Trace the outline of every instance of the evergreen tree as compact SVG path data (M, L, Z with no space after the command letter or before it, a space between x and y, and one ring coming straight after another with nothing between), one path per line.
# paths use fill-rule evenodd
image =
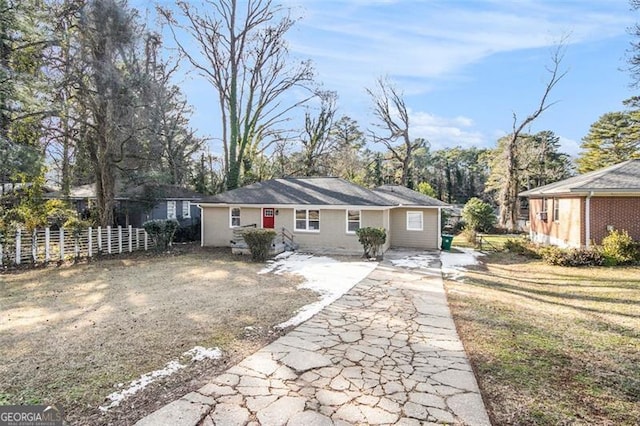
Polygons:
M596 122L591 125L589 132L582 140L582 150L576 162L580 173L583 173L609 166L633 158L640 158L640 110L612 112L602 115Z

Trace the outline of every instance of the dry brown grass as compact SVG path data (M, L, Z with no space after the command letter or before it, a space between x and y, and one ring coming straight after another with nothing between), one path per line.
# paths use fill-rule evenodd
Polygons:
M484 266L466 274L464 282L447 281L446 286L455 321L475 370L492 419L496 425L637 425L640 417L640 268L571 268L550 266L513 255L500 253L486 257Z
M291 276L257 275L263 265L252 263L245 258L233 257L225 251L199 249L179 256L137 257L126 259L112 259L66 268L54 268L1 275L0 314L0 403L54 403L62 405L73 422L94 424L115 421L124 424L156 408L158 404L199 384L208 374L254 351L273 337L272 326L289 319L298 308L317 299L311 292L296 290L299 279ZM100 416L96 409L117 383L127 383L143 374L163 367L165 363L197 345L208 347L219 346L227 355L222 361L205 361L132 399L108 416ZM254 326L252 336L246 334L246 326Z

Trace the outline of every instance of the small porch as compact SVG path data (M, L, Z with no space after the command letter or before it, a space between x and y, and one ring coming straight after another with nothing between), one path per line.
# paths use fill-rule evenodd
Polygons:
M293 234L283 226L276 231L276 235L272 243L269 251L269 255L276 255L286 251L294 251L298 249L298 244L295 243ZM244 233L248 230L257 228L257 223L243 226L233 229L233 239L230 241L233 254L251 254L248 246L244 239Z

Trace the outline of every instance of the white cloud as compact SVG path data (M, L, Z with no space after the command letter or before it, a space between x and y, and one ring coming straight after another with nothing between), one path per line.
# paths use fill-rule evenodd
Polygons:
M409 111L410 117L411 138L422 137L429 141L432 149L440 149L446 147L460 146L464 147L479 146L485 146L487 139L482 133L474 129L474 122L469 118L461 116L450 118L442 117L431 114L427 112L413 111Z
M561 136L557 136L559 137L559 151L563 153L567 154L572 157L577 157L581 150L580 143L572 139Z

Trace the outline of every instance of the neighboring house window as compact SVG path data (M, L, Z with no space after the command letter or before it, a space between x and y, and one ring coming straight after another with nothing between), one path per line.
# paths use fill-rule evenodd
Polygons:
M347 210L346 215L347 213L347 233L355 233L355 231L361 227L360 222L361 218L361 214L360 210Z
M310 231L320 231L320 210L311 210L295 209L295 230Z
M240 218L240 208L231 208L230 211L230 226L233 227L238 227L241 225Z
M548 218L549 206L550 200L547 198L543 198L542 201L542 209L538 216L539 219L546 222Z
M185 200L183 201L182 202L182 217L185 218L189 218L191 217L190 212L190 201L186 200Z
M553 201L553 221L559 221L559 200L556 198L554 198Z
M176 219L176 201L167 201L167 219Z
M423 231L423 212L419 211L407 211L407 230L412 231Z

